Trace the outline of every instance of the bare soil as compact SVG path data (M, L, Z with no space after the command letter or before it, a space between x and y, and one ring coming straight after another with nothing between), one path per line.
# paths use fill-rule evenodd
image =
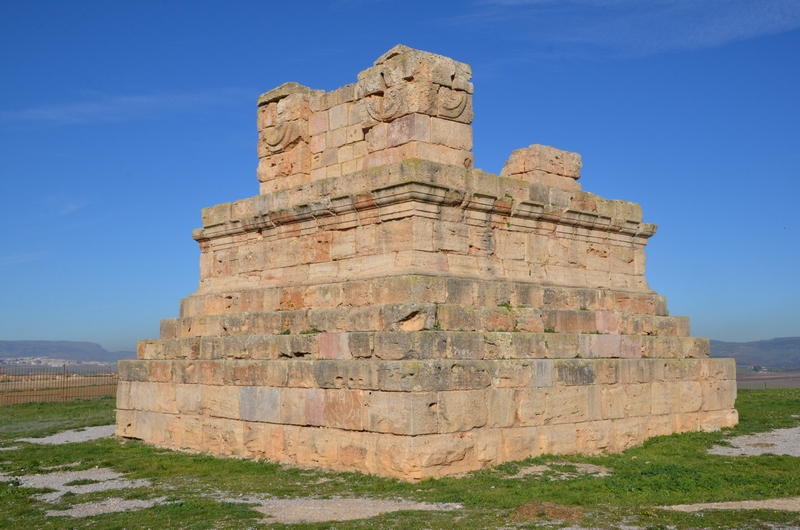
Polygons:
M552 521L579 522L583 515L583 511L578 507L570 507L548 502L539 501L534 499L523 505L515 509L510 516L511 519L517 521L533 521L545 519Z

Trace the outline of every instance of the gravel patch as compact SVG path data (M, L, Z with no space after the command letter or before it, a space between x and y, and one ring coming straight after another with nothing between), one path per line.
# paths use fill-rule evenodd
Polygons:
M705 510L754 510L765 509L783 511L800 512L800 497L786 498L757 500L688 504L656 507L661 509L684 512L697 512Z
M410 501L361 498L338 498L325 499L309 498L277 499L270 497L251 496L232 498L217 493L213 497L218 501L248 503L255 510L267 516L267 521L288 524L305 522L309 523L363 519L401 510L430 511L448 511L462 508L461 504L447 503L427 503ZM149 479L128 479L122 474L107 468L94 468L80 471L61 471L31 475L13 476L0 472L0 482L13 482L17 487L55 490L46 493L36 494L32 498L52 504L59 503L66 493L77 495L90 493L153 486ZM67 516L79 518L108 513L148 508L164 501L166 497L143 500L132 500L113 497L101 501L77 504L65 510L47 510L49 516Z
M795 456L800 458L800 427L786 429L779 429L763 433L735 437L727 440L733 447L715 446L708 450L710 454L726 456L754 456L767 454Z
M528 476L536 476L540 477L547 474L548 480L565 480L577 478L586 475L599 478L606 477L611 475L610 469L603 466L599 466L590 464L563 462L551 462L553 463L542 465L535 465L522 468L514 475L506 477L509 479L517 479L524 478ZM571 466L575 468L574 472L564 470L554 466Z
M69 516L75 518L87 517L96 515L149 508L166 500L166 497L161 497L145 500L129 500L117 498L110 498L101 502L86 503L75 505L67 510L49 510L45 513L50 516Z
M253 509L267 516L266 522L276 522L284 524L325 522L330 521L342 521L371 518L383 514L402 510L423 511L448 511L461 509L462 505L454 503L429 503L410 501L387 500L363 498L345 498L335 497L328 499L304 498L280 499L251 496L236 498L222 498L221 500L229 502L245 502L252 505Z
M69 430L51 436L40 438L22 438L15 441L24 442L38 444L57 445L69 443L85 442L112 436L115 434L116 425L111 425L99 426L76 430Z
M105 467L79 471L68 471L30 475L25 475L14 477L0 473L0 481L14 481L18 487L42 489L51 489L56 491L34 495L36 499L46 502L53 503L59 502L62 496L69 492L76 495L104 491L151 486L151 481L147 479L128 480L121 474ZM92 483L71 484L77 481L88 482Z

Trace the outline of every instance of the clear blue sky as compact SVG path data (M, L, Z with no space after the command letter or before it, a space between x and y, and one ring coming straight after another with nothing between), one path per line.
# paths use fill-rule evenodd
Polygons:
M647 250L649 284L668 298L671 314L691 316L693 334L737 342L800 334L800 1L588 0L237 2L56 2L3 0L0 9L0 339L84 340L98 342L109 350L134 349L137 339L157 336L160 318L177 316L179 300L197 289L199 252L190 232L200 225L200 208L257 194L255 105L258 94L289 80L327 91L351 82L380 55L398 43L446 55L473 65L475 166L498 173L511 150L538 142L583 154L582 188L603 196L642 203L646 221L660 225Z

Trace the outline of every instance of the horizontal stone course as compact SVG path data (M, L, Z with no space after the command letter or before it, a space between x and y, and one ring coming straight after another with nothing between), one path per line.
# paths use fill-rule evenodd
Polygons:
M371 331L405 331L410 332L426 330L467 331L493 331L639 335L665 337L685 337L689 335L689 323L685 317L661 316L610 311L543 309L529 307L487 306L408 302L358 307L340 307L316 309L299 309L279 311L257 311L216 315L198 315L164 323L163 329L167 337L181 338L207 336L283 334L310 334L322 332ZM594 350L612 347L611 339L596 338ZM620 344L618 340L613 347L618 351Z
M642 223L641 207L625 201L604 199L587 192L578 191L568 192L552 186L533 184L519 187L514 179L506 179L476 170L453 173L450 166L413 159L383 164L375 171L363 170L349 179L333 178L270 194L262 195L232 203L225 203L204 209L202 215L203 229L194 236L199 240L296 223L306 220L325 218L359 210L355 197L370 195L383 206L406 202L430 203L478 211L504 213L511 218L540 220L649 237L655 232L655 226Z
M312 307L316 308L351 307L408 302L489 306L508 305L514 307L527 306L535 308L571 310L610 311L668 316L665 298L652 292L623 292L606 289L585 289L527 283L411 275L327 283L319 285L261 288L194 295L181 301L181 317L259 311L291 310ZM176 319L165 319L165 326L176 326Z
M336 332L309 333L296 335L256 334L145 340L139 342L138 357L143 360L168 359L214 360L219 359L267 360L290 359L328 359L332 360L365 359L401 360L408 359L452 359L593 358L653 358L672 359L709 357L709 339L692 337L665 337L560 333L446 331Z
M522 427L577 423L668 414L706 412L731 409L736 393L735 379L705 379L664 382L621 379L614 384L598 384L591 363L556 363L554 385L536 387L532 378L525 385L497 387L487 383L475 389L469 385L443 389L424 385L425 391L403 387L390 389L325 387L323 380L319 387L280 387L223 385L124 381L119 394L120 408L167 414L204 414L211 417L279 424L313 426L409 435L470 431L485 426ZM502 414L491 414L498 408L510 411L505 422ZM631 369L621 364L620 373ZM696 398L684 399L687 391ZM142 396L155 396L147 402Z
M732 410L664 414L641 417L586 421L569 424L551 424L536 426L474 429L470 431L409 436L369 431L353 431L344 429L254 422L196 414L167 414L133 410L119 410L118 415L118 436L146 439L157 445L253 458L265 458L278 462L304 466L319 466L342 471L360 471L408 479L420 479L452 474L453 470L465 471L546 454L592 453L617 452L638 444L648 437L694 430L712 430L737 423L736 412Z
M190 384L316 388L342 388L396 392L409 392L482 389L490 387L505 388L530 386L543 387L558 385L575 386L595 384L608 385L661 382L676 383L691 381L735 381L735 366L727 359L574 359L457 360L430 359L426 360L378 360L367 362L360 360L302 360L260 361L234 360L136 360L120 362L121 381Z

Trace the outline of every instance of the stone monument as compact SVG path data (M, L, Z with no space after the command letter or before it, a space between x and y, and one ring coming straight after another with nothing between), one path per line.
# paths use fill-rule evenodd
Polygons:
M546 453L596 453L621 451L653 436L736 425L734 360L709 358L709 340L689 336L689 319L667 315L666 299L647 287L644 248L657 227L643 222L639 204L602 198L580 189L581 156L538 144L512 152L499 176L473 168L471 67L451 59L397 45L359 75L357 82L327 93L288 82L257 99L259 196L203 209L202 227L192 233L201 248L199 290L181 301L179 318L163 319L159 339L140 341L137 360L119 362L117 435L166 447L414 479L459 473Z

